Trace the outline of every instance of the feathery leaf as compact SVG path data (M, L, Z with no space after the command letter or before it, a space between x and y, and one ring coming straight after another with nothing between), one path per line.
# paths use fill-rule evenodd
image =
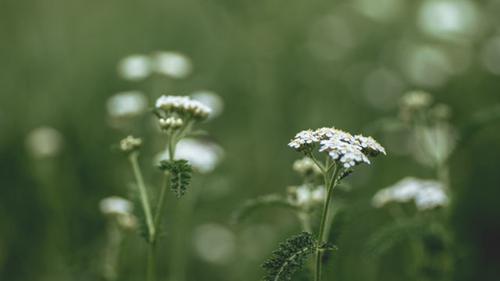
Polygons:
M182 197L185 193L191 181L192 169L191 165L185 160L182 159L178 160L165 160L161 161L159 167L162 171L170 173L169 181L171 190L176 194L177 198Z

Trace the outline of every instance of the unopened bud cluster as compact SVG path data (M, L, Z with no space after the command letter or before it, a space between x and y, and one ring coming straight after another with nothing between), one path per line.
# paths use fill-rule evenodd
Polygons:
M120 150L124 152L129 153L138 150L142 145L142 139L133 137L133 136L130 135L120 141Z
M162 130L177 129L181 128L182 127L184 123L182 119L177 117L169 117L165 118L161 118L157 121L159 121L159 125Z

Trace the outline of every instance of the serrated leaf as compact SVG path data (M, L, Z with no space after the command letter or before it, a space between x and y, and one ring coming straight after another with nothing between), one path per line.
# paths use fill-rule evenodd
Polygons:
M169 172L170 174L169 181L170 185L170 189L176 194L177 198L182 197L185 193L190 183L192 174L192 168L190 164L185 160L182 159L178 160L173 161L169 160L164 160L160 162L159 168L165 172Z
M287 200L280 195L276 194L271 194L252 199L247 201L238 209L234 212L232 220L233 220L233 223L239 223L250 215L257 210L268 207L276 207L287 208L295 210L300 210L300 208Z
M309 232L303 232L300 234L292 237L280 244L279 248L273 252L272 257L265 262L262 266L266 272L266 276L262 279L265 281L289 281L295 272L301 269L311 254L316 250L317 242Z

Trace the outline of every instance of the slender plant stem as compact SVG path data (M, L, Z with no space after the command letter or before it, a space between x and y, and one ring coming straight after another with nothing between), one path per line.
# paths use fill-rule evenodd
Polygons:
M325 180L325 185L327 189L327 194L324 203L318 236L317 240L320 245L327 242L326 233L326 224L329 211L330 203L335 185L337 180L337 178L340 168L336 167L330 179L326 173L324 174ZM316 256L315 277L315 281L321 281L322 261L322 254L323 254L322 250L318 248L316 251Z
M138 158L138 153L131 153L129 157L137 183L138 189L140 194L141 202L145 214L149 235L149 242L153 242L155 235L155 228L152 215L147 192L142 175L141 171L140 171L137 158Z
M156 212L154 218L154 225L156 230L158 230L160 226L163 213L164 213L165 206L165 202L167 191L169 184L169 174L166 174L165 177L164 183L161 188L160 192L159 199L156 209ZM156 242L157 238L157 235L156 235L153 242Z
M148 248L147 268L147 277L146 275L147 281L155 281L156 279L156 266L155 247L155 243L149 243Z

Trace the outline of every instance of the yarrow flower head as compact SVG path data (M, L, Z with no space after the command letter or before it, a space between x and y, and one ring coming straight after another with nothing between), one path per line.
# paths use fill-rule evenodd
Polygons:
M375 194L372 200L373 206L378 208L382 207L391 202L401 203L413 201L415 204L418 210L427 210L448 205L449 201L448 197L445 192L442 183L434 180L424 180L411 177L408 177L401 180L395 184L379 191Z
M306 154L311 153L317 144L319 144L319 152L327 152L331 158L339 163L345 168L350 168L360 163L365 163L370 164L368 156L372 157L381 154L386 154L385 149L377 142L373 138L360 135L354 136L347 132L338 129L325 127L315 130L307 130L299 132L289 144L289 146L295 149L295 150L305 152Z
M166 96L164 95L157 99L155 106L157 110L160 111L161 118L178 117L186 121L191 118L195 120L200 121L204 120L210 115L211 109L202 103L198 101L194 100L189 97L185 96Z

